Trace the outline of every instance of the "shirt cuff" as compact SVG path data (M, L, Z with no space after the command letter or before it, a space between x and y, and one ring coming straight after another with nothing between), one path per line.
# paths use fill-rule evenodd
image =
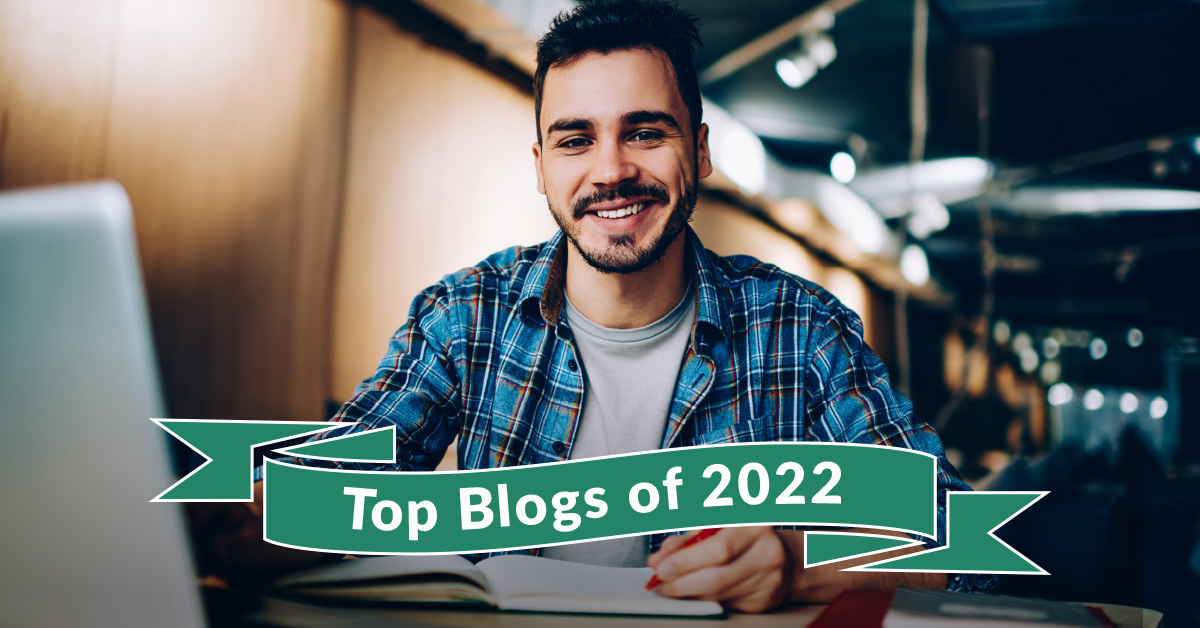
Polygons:
M997 576L992 574L963 574L948 574L949 578L947 590L956 592L969 593L985 593L993 590L997 587L998 580Z

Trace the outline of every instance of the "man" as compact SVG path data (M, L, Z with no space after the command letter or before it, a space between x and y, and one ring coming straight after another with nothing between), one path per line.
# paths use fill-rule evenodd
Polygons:
M334 420L360 422L359 430L398 425L398 469L431 470L457 436L459 468L493 468L690 445L781 440L816 440L887 444L925 451L938 456L940 490L967 490L944 457L937 434L913 418L909 402L890 388L884 366L863 342L860 320L823 289L747 257L721 258L707 252L687 225L696 203L698 181L713 172L692 55L699 40L694 18L666 3L630 0L588 2L557 18L539 46L534 88L538 139L532 147L538 187L562 231L546 244L498 252L479 265L448 276L419 295L374 375L362 383ZM543 556L597 563L656 567L664 596L715 598L734 609L758 613L788 601L828 601L844 588L916 586L974 590L991 586L986 578L932 574L848 574L833 568L803 569L801 531L729 527L703 543L681 550L685 536L620 539L544 549Z

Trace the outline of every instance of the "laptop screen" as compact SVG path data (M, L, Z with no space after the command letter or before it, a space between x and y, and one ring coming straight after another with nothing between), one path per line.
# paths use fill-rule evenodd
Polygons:
M0 625L15 627L56 626L203 626L181 513L176 505L149 502L171 482L165 434L148 419L164 416L128 198L118 183L105 182L0 193L0 504Z

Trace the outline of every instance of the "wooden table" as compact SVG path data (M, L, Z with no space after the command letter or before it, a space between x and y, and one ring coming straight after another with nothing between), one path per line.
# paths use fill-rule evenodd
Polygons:
M723 619L701 618L669 618L648 616L576 615L474 611L447 609L407 609L326 607L269 599L254 619L273 625L295 628L369 628L393 626L405 626L439 628L461 627L482 628L594 628L614 626L624 628L799 628L807 625L825 608L821 605L789 606L772 613L757 615L731 613ZM1100 604L1120 628L1157 628L1161 619L1161 613L1130 607Z

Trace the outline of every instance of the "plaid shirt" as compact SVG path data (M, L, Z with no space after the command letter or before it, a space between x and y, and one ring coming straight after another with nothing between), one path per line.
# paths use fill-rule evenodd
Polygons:
M492 468L567 460L582 413L586 388L571 330L562 314L566 240L561 231L546 244L505 250L428 288L413 301L407 322L394 336L374 375L361 384L332 420L360 422L356 430L398 426L398 470L432 470L457 436L459 469ZM690 228L686 235L697 282L697 315L683 360L662 442L662 448L724 443L803 440L882 444L927 452L938 457L938 539L945 539L945 491L969 490L943 455L942 443L933 429L913 416L910 401L890 387L885 366L865 343L860 318L817 285L746 256L722 258L705 249ZM993 588L993 576L951 575L951 589L973 591ZM344 468L381 468L357 463L337 463ZM654 550L666 536L651 535Z

